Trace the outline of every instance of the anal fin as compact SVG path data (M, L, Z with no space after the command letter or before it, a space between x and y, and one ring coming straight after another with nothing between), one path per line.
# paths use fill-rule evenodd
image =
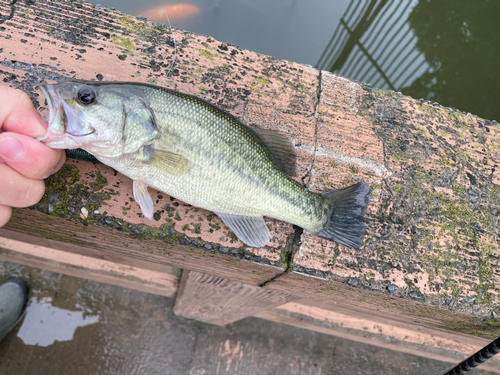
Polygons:
M239 215L222 214L215 212L222 220L234 233L240 240L249 246L254 247L264 247L270 240L271 236L267 226L262 216L258 217L238 216Z
M142 181L134 180L133 183L133 187L134 199L138 202L145 217L152 220L153 216L154 206L154 202L149 194L147 189L148 185Z

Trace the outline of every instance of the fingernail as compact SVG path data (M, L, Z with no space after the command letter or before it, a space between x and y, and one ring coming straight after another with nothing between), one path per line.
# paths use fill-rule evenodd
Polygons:
M39 122L42 127L46 130L48 129L48 122L46 120L42 119L40 119Z
M25 152L23 144L17 139L13 137L7 137L0 140L0 156L7 159L14 161L19 159L23 157Z

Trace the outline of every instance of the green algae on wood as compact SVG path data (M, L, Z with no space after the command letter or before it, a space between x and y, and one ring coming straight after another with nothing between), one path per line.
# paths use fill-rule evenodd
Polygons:
M375 130L385 146L386 165L393 173L386 180L382 188L382 203L378 209L377 215L381 220L378 226L379 238L365 247L369 251L384 248L385 257L391 266L400 268L408 275L428 274L428 279L412 287L426 297L425 302L459 312L474 311L474 315L485 317L500 313L500 280L498 274L500 251L498 247L500 222L498 214L500 198L500 188L493 181L492 165L500 161L499 155L491 151L491 131L499 125L425 103L417 104L399 94L383 90L372 90L373 94L365 99L365 110L374 120Z

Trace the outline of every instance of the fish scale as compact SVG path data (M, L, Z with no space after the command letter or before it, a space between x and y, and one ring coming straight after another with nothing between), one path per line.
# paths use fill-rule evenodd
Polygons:
M52 148L82 148L101 161L134 180L134 196L146 217L151 218L154 211L154 204L147 190L149 186L195 206L215 212L235 233L242 241L251 246L264 246L271 238L262 216L271 217L297 225L321 236L352 247L361 246L365 228L364 217L370 194L368 185L360 183L347 188L321 194L309 192L283 172L292 170L293 147L285 137L266 130L248 127L230 114L199 98L152 85L130 83L67 81L56 85L41 86L48 99L50 111L48 134L41 140Z
M212 211L250 216L267 211L268 216L290 221L290 217L280 217L285 212L289 212L288 216L304 217L304 210L301 206L310 207L304 196L308 196L319 202L318 196L307 192L277 169L270 153L249 127L242 124L233 117L209 105L204 101L183 95L176 96L165 90L145 89L145 95L149 100L150 106L157 115L159 128L167 134L174 134L177 142L167 142L170 146L168 151L181 152L195 165L194 169L186 174L168 177L168 184L149 184L182 200L196 202L196 206ZM161 138L156 141L159 147L164 146L165 141ZM160 182L168 176L158 176L153 179ZM200 186L200 181L209 185L210 189ZM214 163L219 168L213 169Z

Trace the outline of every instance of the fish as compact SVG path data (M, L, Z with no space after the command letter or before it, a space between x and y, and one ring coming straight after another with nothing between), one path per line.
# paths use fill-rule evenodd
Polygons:
M295 148L286 135L274 131L246 125L231 114L201 98L150 84L128 82L84 81L71 79L54 85L43 83L40 87L47 100L49 111L47 135L37 138L51 148L70 149L82 148L103 163L113 168L133 180L133 194L145 217L151 220L154 212L154 203L148 192L148 186L192 205L217 214L242 242L251 247L263 247L270 241L271 235L263 217L269 217L296 225L323 238L354 248L362 247L365 228L365 215L370 198L370 187L363 181L348 187L319 194L308 190L291 178L296 172Z
M164 22L166 19L166 15L167 13L170 20L178 20L182 18L192 17L198 14L200 10L196 5L185 3L180 3L178 4L173 4L162 6L157 7L140 13L140 15L145 17L153 21L158 22Z

